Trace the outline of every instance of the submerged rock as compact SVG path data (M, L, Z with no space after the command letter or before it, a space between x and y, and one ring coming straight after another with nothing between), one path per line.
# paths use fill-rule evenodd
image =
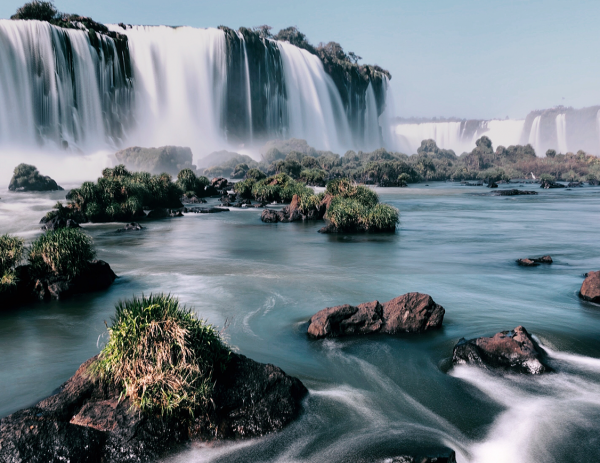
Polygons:
M517 264L521 266L532 267L538 266L540 264L552 264L553 262L552 257L548 255L537 258L524 258L518 259L516 260Z
M394 457L389 461L392 463L456 463L456 457L455 452L450 450L450 451L439 454L435 456L416 456L406 455Z
M396 334L402 332L420 332L441 327L445 311L443 307L435 303L429 295L415 292L405 294L382 304L377 301L374 301L353 306L347 304L324 309L311 317L308 329L308 335L313 338L318 338L378 333Z
M79 223L72 219L67 219L60 216L56 215L49 219L42 222L41 229L45 231L52 230L56 230L62 228L80 228Z
M253 437L280 430L300 414L302 398L309 392L297 378L291 377L275 366L256 362L234 352L227 368L216 380L213 399L214 413L210 420L215 427L209 427L205 417L199 417L188 428L186 421L173 417L147 414L134 409L129 398L121 398L119 389L95 378L89 371L96 357L84 363L70 380L62 385L58 393L29 408L19 411L0 420L0 461L40 463L65 461L78 462L102 462L135 463L155 460L174 447L192 439L236 438Z
M495 191L491 194L494 196L505 196L524 195L537 195L538 193L534 191L523 190L513 189L510 189L506 190L501 190Z
M586 274L586 277L581 287L579 295L582 299L596 303L600 303L600 271L593 271Z
M136 222L132 222L127 224L122 228L117 230L117 232L123 232L134 231L143 230L141 229L145 228L138 223Z
M461 338L454 348L452 359L453 364L470 364L497 369L501 369L530 374L539 374L552 370L544 362L545 353L533 339L523 326L518 326L514 330L500 332L491 337L484 337L468 340Z
M540 185L540 188L546 189L561 188L565 188L565 185L563 184L547 180L543 180Z

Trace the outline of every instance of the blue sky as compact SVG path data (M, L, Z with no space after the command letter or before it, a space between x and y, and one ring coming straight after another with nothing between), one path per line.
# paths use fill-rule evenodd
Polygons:
M552 0L401 0L341 1L307 0L288 2L265 0L242 1L238 0L203 1L175 0L166 1L146 0L55 0L60 11L81 13L105 23L188 25L198 27L215 27L222 24L233 28L269 24L276 30L294 24L314 43L333 40L341 43L346 51L353 51L364 58L362 62L378 64L391 71L397 113L402 116L453 116L470 118L523 117L531 110L560 105L579 107L600 104L600 0ZM8 18L24 0L1 0L0 18Z

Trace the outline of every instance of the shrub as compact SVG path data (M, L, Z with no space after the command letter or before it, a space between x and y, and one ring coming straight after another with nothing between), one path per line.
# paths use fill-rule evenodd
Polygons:
M298 206L300 210L304 214L308 214L311 210L315 210L321 203L324 197L324 192L317 195L307 192L299 196L299 202Z
M555 177L549 174L545 173L541 175L540 176L540 180L544 182L548 182L552 183L555 181Z
M300 180L304 182L308 185L321 186L325 186L325 180L327 173L320 169L309 169L307 170L302 170L300 174ZM309 159L314 159L313 157Z
M367 218L367 227L369 230L382 231L394 229L399 222L399 211L395 208L386 204L376 204L370 211Z
M242 198L246 199L250 199L253 197L252 193L253 187L256 182L253 178L248 178L240 182L235 183L233 188L235 192L239 194Z
M340 231L350 230L352 231L360 229L366 230L368 227L367 221L368 213L368 209L357 200L338 196L333 199L327 212L326 218Z
M210 182L207 178L203 176L197 177L193 170L187 168L182 170L178 174L176 183L180 190L184 192L192 192L198 196L204 196L206 186L208 186Z
M6 234L0 236L0 292L4 291L12 287L16 284L17 280L14 269L21 261L23 255L24 245L23 239Z
M368 187L355 185L354 183L347 179L336 179L329 182L326 188L326 192L334 197L337 196L344 198L350 198L355 200L367 207L372 207L377 204L379 200L377 193L376 193Z
M9 184L9 191L51 191L62 190L62 187L58 186L56 182L48 176L42 176L35 166L21 163L14 169L13 174L14 174Z
M210 405L214 386L214 373L223 371L229 358L230 351L215 329L179 303L178 299L169 295L158 294L120 302L116 306L116 314L108 330L110 337L94 368L96 372L124 388L124 392L141 411L165 415L182 414L191 417L198 412L206 411Z
M49 231L33 242L29 251L28 259L31 265L32 274L40 276L51 275L59 275L74 278L87 268L89 262L95 255L91 238L79 229L73 228L63 228Z
M24 4L22 7L18 8L15 14L11 16L11 19L16 20L30 20L51 21L60 15L52 2L34 0L34 1Z
M247 171L245 177L247 179L252 179L256 181L262 180L263 179L267 177L263 172L256 168L252 168Z

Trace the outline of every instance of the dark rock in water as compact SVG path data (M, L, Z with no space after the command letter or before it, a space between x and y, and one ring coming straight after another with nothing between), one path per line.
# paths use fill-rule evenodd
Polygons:
M135 231L141 230L145 227L142 227L139 223L135 222L132 222L127 224L122 228L117 230L117 232L120 232Z
M41 229L45 231L52 230L56 230L62 228L80 228L80 225L74 220L70 219L66 219L57 215L42 223Z
M483 186L483 182L482 180L478 180L474 182L465 181L461 181L461 185L466 186Z
M596 179L591 179L587 181L590 186L598 186L600 185L600 181Z
M519 264L517 265L529 267L534 267L539 265L539 263L527 258L522 258L524 259L517 259L517 261L515 261Z
M270 223L276 223L279 221L279 217L276 211L275 211L271 209L264 209L261 214L261 219L263 222Z
M228 180L222 177L214 177L211 182L211 186L215 188L217 190L221 190L227 188L228 184Z
M512 331L504 331L496 334L492 337L483 337L469 340L461 339L454 348L452 359L453 364L472 364L484 367L503 369L521 373L534 374L539 374L552 370L544 362L545 353L533 339L523 326L519 326Z
M499 190L492 193L493 196L505 196L524 195L537 195L538 193L534 191L523 190L513 189L509 189L507 190Z
M58 393L29 408L19 411L0 420L0 461L42 463L63 461L136 463L155 460L191 438L238 438L259 436L280 430L298 416L301 410L301 401L308 391L298 379L287 375L277 367L256 362L234 352L226 370L217 377L213 399L214 411L211 421L217 428L208 428L206 417L197 418L189 428L184 420L173 417L146 414L135 410L128 398L121 399L119 389L92 376L89 370L97 356L82 365L71 379L62 385Z
M540 188L548 189L557 188L565 188L565 185L555 182L547 180L543 180L540 185Z
M193 213L215 213L231 211L227 208L219 207L220 208L215 207L207 208L194 207L190 208L187 208L183 211Z
M182 204L197 204L204 203L208 202L205 199L197 197L196 195L191 195L193 196L189 197L185 196L182 196L180 200L181 200Z
M586 274L586 277L581 287L579 295L582 299L596 303L600 303L600 271L593 271Z
M487 187L490 188L498 188L498 184L496 182L490 181L492 182L488 182Z
M151 210L146 217L149 219L159 219L169 217L183 217L182 210L161 208Z
M454 451L450 450L450 451L434 456L414 456L406 455L394 457L390 460L389 459L390 463L456 463L456 456Z
M14 174L10 181L8 189L11 191L23 192L32 191L52 191L63 190L63 188L57 185L56 181L55 181L48 176L42 176L35 166L22 163L17 166L14 170Z
M534 262L546 264L552 264L553 262L552 256L546 255L538 258L529 258Z
M408 293L382 304L374 301L353 306L347 304L324 309L311 317L308 329L308 335L313 338L319 338L364 334L379 333L395 334L402 332L421 332L431 329L439 328L442 324L445 311L443 307L435 303L429 295L420 293Z
M569 182L567 185L568 188L579 187L583 187L583 183L581 182Z

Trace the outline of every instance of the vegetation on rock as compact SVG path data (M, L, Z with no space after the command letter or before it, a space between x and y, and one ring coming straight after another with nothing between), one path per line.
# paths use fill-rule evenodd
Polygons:
M207 411L211 403L214 386L214 374L224 370L230 355L230 351L215 328L195 316L193 312L180 304L174 296L158 294L117 303L116 314L108 330L110 338L102 351L94 368L100 375L120 385L136 406L145 412L194 417Z
M28 253L28 260L31 266L31 274L37 276L44 276L53 275L74 278L81 274L88 266L90 260L96 257L91 238L79 229L75 228L62 228L49 231L42 235L32 243Z
M0 293L8 290L14 287L17 283L17 277L15 271L15 267L21 262L24 251L24 243L23 239L6 234L0 236Z
M115 153L115 155L119 163L125 165L129 170L148 172L152 174L156 174L167 173L172 175L176 175L183 169L192 169L195 171L196 167L192 164L193 156L191 149L186 147L170 146L162 146L164 147L152 148L130 147Z
M48 176L42 176L35 166L21 163L14 170L9 186L9 191L51 191L62 190L63 188L57 185L56 181L55 181Z

